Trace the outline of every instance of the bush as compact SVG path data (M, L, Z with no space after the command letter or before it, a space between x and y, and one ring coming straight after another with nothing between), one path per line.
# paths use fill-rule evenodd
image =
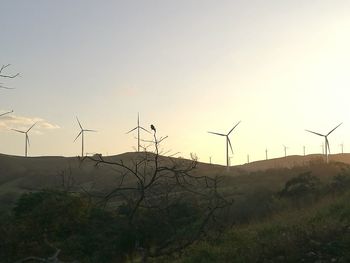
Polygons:
M281 197L287 197L297 199L304 197L308 195L313 195L317 194L320 189L321 183L320 184L320 179L315 176L311 176L311 172L305 172L296 177L293 178L287 181L283 190L279 193Z

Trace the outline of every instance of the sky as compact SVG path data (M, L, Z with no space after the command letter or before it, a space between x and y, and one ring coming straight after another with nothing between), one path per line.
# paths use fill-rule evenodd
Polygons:
M0 5L0 65L12 64L4 73L21 73L16 79L0 79L0 83L15 89L9 90L0 89L0 113L14 109L14 114L0 117L0 152L13 155L24 155L24 136L10 129L28 129L35 122L39 122L30 132L29 156L46 156L51 155L76 156L80 154L81 141L72 142L80 130L75 118L79 118L84 128L99 130L85 135L86 153L118 154L135 150L137 142L134 135L125 133L135 127L138 111L142 127L149 129L150 124L156 125L158 136L169 136L162 144L163 151L169 154L180 152L179 156L188 158L194 152L202 162L208 162L211 155L213 163L225 164L225 138L209 134L207 130L226 134L238 121L242 121L230 136L233 147L232 164L246 163L248 153L251 161L264 159L266 147L271 158L284 156L283 144L288 146L288 155L301 154L305 144L307 153L321 153L322 138L305 132L305 128L324 134L343 121L343 123L329 138L332 153L339 153L341 142L350 152L350 118L348 113L350 80L350 1L305 0L281 1L277 0L245 1L179 0L109 1L85 0L35 1L3 0ZM141 133L144 139L149 139L149 135Z

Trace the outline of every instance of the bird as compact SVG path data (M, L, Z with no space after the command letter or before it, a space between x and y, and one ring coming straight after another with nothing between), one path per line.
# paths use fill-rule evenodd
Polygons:
M152 123L150 127L151 127L151 131L152 129L156 134L156 129L154 125Z

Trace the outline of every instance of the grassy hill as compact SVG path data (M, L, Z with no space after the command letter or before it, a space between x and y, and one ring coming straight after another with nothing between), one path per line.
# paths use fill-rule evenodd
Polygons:
M349 201L350 195L350 191L344 194L330 197L326 197L313 204L298 209L292 208L274 215L265 219L247 224L238 224L234 226L217 239L204 241L198 243L187 250L180 258L168 257L154 262L189 263L203 263L240 262L244 263L255 262L339 262L350 262L350 206Z
M25 192L39 190L45 188L54 188L61 185L63 176L65 176L66 180L70 179L74 180L74 185L89 190L106 192L115 185L117 181L120 169L112 165L104 165L96 167L94 162L88 159L83 162L77 157L61 157L57 156L43 157L31 157L25 158L23 157L6 155L0 154L0 206L12 203L19 195ZM233 166L228 170L225 166L203 163L199 162L192 174L197 175L215 176L218 175L225 176L228 183L224 183L222 187L235 194L246 194L254 191L255 188L273 190L280 189L288 179L303 171L312 169L320 178L325 179L339 172L339 168L332 166L324 166L321 155L309 155L307 156L289 156L285 158L279 158L254 162L248 164ZM132 161L143 157L144 153L129 152L120 155L104 157L104 159L111 162L118 161L123 161L124 163L133 167ZM331 162L335 162L350 163L350 154L339 154L330 156ZM162 157L162 163L177 162L187 163L191 160L173 158L168 158Z
M235 200L229 209L218 212L209 225L205 237L188 247L179 254L153 259L157 262L189 263L198 262L348 262L349 256L346 247L350 241L349 232L350 218L348 200L350 193L350 154L332 156L329 164L325 163L320 155L294 156L263 161L227 168L223 166L199 163L191 175L221 176L218 192L227 198ZM46 229L51 229L50 240L63 250L62 258L67 260L80 259L84 262L113 262L121 255L120 262L139 262L140 256L134 243L145 230L145 237L152 235L149 251L156 247L155 243L185 236L195 230L202 217L201 198L183 199L187 191L178 190L167 196L182 201L168 210L168 206L153 213L152 206L148 211L141 207L134 222L139 227L130 227L126 221L129 209L118 200L106 209L91 201L84 191L105 193L116 187L121 176L119 166L105 164L96 166L96 162L89 159L82 161L76 157L34 157L28 158L0 155L0 210L1 220L10 228L0 228L0 232L7 237L2 241L8 258L6 262L29 255L49 255L52 251L45 242ZM102 157L109 162L122 162L126 165L135 168L134 162L144 158L146 153L126 153L116 156ZM167 158L160 156L160 165L170 167L176 163L183 167L190 164L191 160L175 158ZM60 191L63 178L73 191ZM168 227L169 222L178 224L183 229L178 233L178 228ZM131 185L135 182L133 177L125 177L125 183ZM166 221L163 216L169 214L172 221ZM164 196L160 194L155 200L162 201ZM116 238L115 243L109 241L108 236ZM155 156L147 152L147 158L151 159ZM15 207L13 201L21 197ZM44 188L52 190L39 191ZM163 236L166 232L169 236Z

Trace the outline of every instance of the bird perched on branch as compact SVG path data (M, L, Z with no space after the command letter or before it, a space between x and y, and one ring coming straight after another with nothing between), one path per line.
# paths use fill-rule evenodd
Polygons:
M154 125L152 123L150 127L152 128L150 129L154 131L154 133L156 133L156 129Z

